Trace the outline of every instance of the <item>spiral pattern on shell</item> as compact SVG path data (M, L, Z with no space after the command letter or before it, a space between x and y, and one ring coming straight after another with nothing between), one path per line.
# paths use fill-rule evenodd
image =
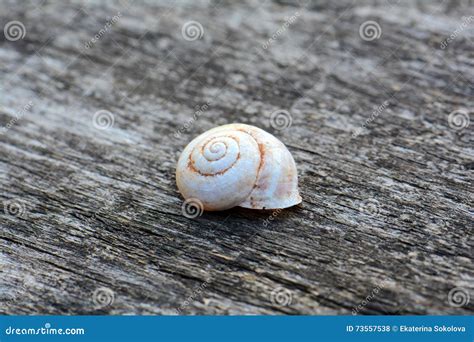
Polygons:
M201 200L206 210L214 210L233 207L244 201L253 189L257 176L260 163L260 153L258 144L249 134L241 131L232 131L216 132L212 130L203 134L191 142L184 150L178 162L177 173L177 184L186 199L195 198Z
M199 22L195 21L189 21L184 24L182 28L182 36L185 40L190 41L194 41L202 38L204 33L204 31L203 27Z
M24 38L26 35L26 29L23 23L19 21L9 21L4 27L4 34L6 39L10 41L17 41Z
M220 174L226 172L229 168L233 166L238 159L240 154L239 140L232 136L216 136L218 137L213 137L206 141L198 148L193 150L190 161L193 168L201 174L206 176Z
M176 182L179 190L186 200L199 200L205 210L211 211L228 209L235 206L257 209L268 209L285 208L301 202L297 186L297 175L295 163L290 153L280 141L270 134L256 127L243 124L230 124L211 129L192 140L184 149L178 161L176 171Z
M372 41L380 38L382 33L382 30L379 24L375 21L373 21L369 20L361 24L360 28L359 29L359 34L362 39L366 41Z

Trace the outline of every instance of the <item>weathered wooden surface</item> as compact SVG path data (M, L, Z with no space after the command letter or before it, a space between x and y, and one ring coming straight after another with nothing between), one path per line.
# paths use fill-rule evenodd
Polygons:
M472 314L474 309L473 224L473 125L461 121L462 129L449 127L448 115L457 109L472 114L474 103L473 4L468 1L419 2L409 1L325 1L171 2L35 1L30 3L0 0L0 27L15 20L24 24L27 34L16 42L2 37L0 44L0 180L2 209L0 217L0 314L274 314ZM234 122L250 123L270 131L287 145L297 161L303 204L277 213L235 209L188 219L181 213L182 200L175 185L174 168L180 151L194 136L217 125ZM269 115L279 109L290 111L293 125L283 130L272 128ZM369 42L360 37L359 27L370 19L380 24L381 36ZM191 42L183 38L182 26L193 19L203 26L202 38ZM94 125L94 113L103 110L113 113L113 125L103 131ZM452 289L458 292L457 302L447 300ZM444 49L440 44L457 31Z

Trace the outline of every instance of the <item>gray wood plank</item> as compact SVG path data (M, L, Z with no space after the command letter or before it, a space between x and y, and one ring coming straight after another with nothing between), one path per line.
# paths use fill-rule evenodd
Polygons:
M11 32L0 41L0 273L0 314L470 314L474 311L473 222L473 171L474 165L472 115L474 110L473 9L471 1L262 1L159 2L131 1L41 1L21 2L0 0L0 23L3 28L18 20L19 36ZM303 204L283 211L259 211L237 208L189 219L182 214L182 199L175 185L174 172L179 153L192 138L214 126L235 122L249 123L269 131L285 143L297 162ZM278 109L290 113L290 126L279 130L269 117ZM191 21L197 22L197 37L182 32Z

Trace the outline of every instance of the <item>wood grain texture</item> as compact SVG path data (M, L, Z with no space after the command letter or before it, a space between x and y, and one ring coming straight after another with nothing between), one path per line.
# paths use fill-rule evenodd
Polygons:
M472 314L474 310L473 221L473 125L464 119L474 118L473 5L471 1L245 1L159 2L95 1L0 1L0 27L19 20L26 29L24 38L13 41L2 36L0 43L0 223L0 314L361 314ZM182 199L175 186L175 164L181 150L193 137L215 126L235 122L253 124L272 133L286 144L297 162L303 204L278 212L237 208L190 219L182 215ZM274 129L269 116L278 109L291 113L292 125L284 130ZM182 27L191 20L203 25L203 37L192 42L183 38ZM369 19L381 26L380 38L364 41L358 31ZM97 111L111 112L114 124L98 130ZM452 289L472 298L458 306L447 298Z

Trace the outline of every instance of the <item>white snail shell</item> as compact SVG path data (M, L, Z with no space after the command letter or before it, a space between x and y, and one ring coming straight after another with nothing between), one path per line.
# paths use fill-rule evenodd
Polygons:
M214 211L227 209L237 206L255 209L270 209L285 208L301 203L301 198L298 191L298 183L296 167L293 157L283 143L272 135L254 126L243 124L230 124L214 128L200 135L189 143L183 151L178 161L176 173L176 180L178 188L185 199L197 199L202 202L204 210Z

